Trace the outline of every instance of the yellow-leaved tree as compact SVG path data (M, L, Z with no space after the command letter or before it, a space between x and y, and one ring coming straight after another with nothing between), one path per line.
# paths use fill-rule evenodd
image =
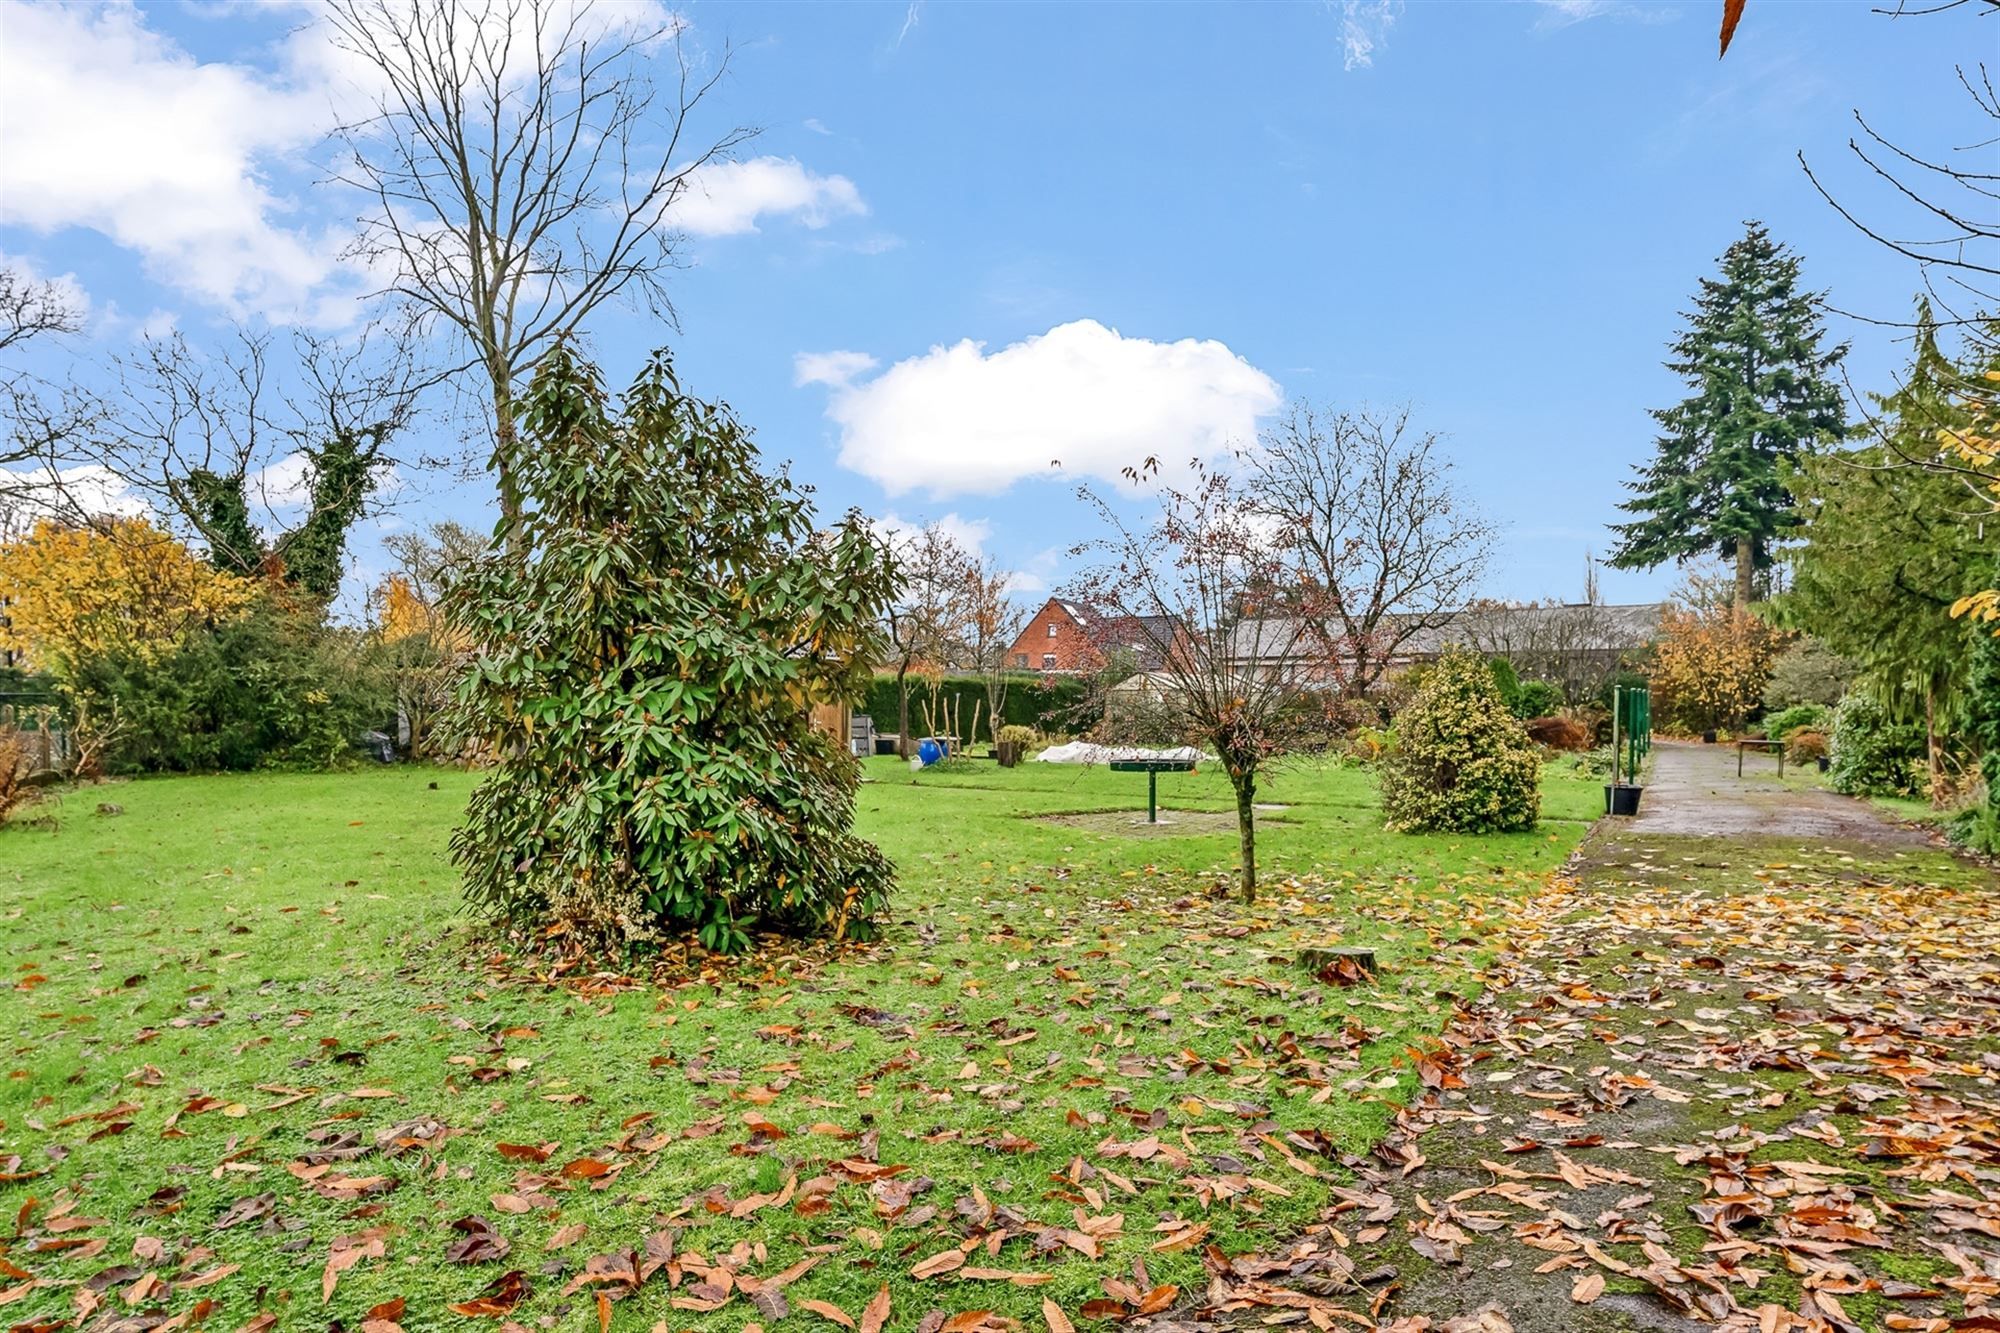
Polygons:
M1939 431L1943 456L1948 464L1958 469L1976 493L1981 493L1993 511L1995 528L2000 528L2000 341L1988 340L1994 351L1978 379L1969 383L1964 397L1972 418L1964 428ZM2000 636L2000 587L1971 592L1953 604L1951 614L1993 624L1995 636ZM2000 327L1993 334L2000 337Z
M1788 637L1746 608L1725 604L1668 607L1663 614L1651 679L1652 690L1659 700L1655 710L1665 720L1692 732L1740 725L1761 703L1763 691Z
M462 631L450 625L409 576L399 573L389 575L377 588L374 600L376 631L383 648L383 661L394 689L402 742L412 754L435 754L434 725L445 710L466 665L470 642Z
M178 646L190 632L235 618L247 608L257 593L256 582L218 571L172 536L141 517L117 517L74 526L43 519L25 536L0 546L0 645L29 667L67 676L92 659L116 653L153 661Z

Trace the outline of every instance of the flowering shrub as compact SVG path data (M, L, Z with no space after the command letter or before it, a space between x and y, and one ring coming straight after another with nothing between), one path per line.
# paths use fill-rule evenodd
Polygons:
M1486 661L1471 652L1451 649L1434 664L1411 702L1396 719L1397 745L1381 765L1381 795L1391 831L1495 832L1530 828L1539 816L1539 758L1520 722L1513 717Z

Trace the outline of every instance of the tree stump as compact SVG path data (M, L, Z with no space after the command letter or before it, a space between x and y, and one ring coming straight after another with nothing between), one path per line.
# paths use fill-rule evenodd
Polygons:
M1342 947L1310 947L1298 950L1296 960L1300 967L1324 983L1345 986L1354 985L1374 980L1380 972L1373 949Z

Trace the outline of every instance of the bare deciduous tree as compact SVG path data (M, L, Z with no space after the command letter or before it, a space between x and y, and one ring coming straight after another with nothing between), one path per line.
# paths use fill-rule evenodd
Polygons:
M10 366L0 370L0 469L0 507L11 522L24 519L15 502L25 497L37 498L53 474L47 460L95 421L98 406L90 396L73 387L56 386L31 371ZM0 267L0 353L20 354L38 341L80 332L84 316L59 283L34 278L15 269Z
M490 397L495 437L493 460L505 524L519 513L511 469L514 386L550 342L572 333L602 303L625 292L671 320L663 276L679 262L672 210L700 168L725 157L755 132L738 127L697 148L688 142L695 111L727 71L727 55L702 73L683 48L680 21L635 31L620 22L629 12L580 0L331 0L330 20L337 45L373 71L381 87L371 112L337 131L348 157L334 177L371 198L354 256L395 270L387 290L456 331ZM663 64L677 75L663 98L645 71Z
M438 726L474 652L466 636L445 622L440 603L451 585L489 549L485 535L445 519L419 530L392 534L382 540L386 551L399 567L375 592L377 629L382 641L382 663L396 695L398 743L411 755L436 754Z
M909 699L912 674L941 673L951 655L966 643L970 612L967 589L975 567L971 556L941 528L934 525L897 531L888 538L895 592L884 611L883 637L897 684L899 753L906 757L915 752L910 733Z
M1507 657L1523 680L1540 680L1558 689L1567 703L1577 706L1594 702L1620 667L1626 654L1658 630L1655 622L1642 637L1602 600L1593 562L1587 564L1583 601L1568 604L1557 598L1523 604L1475 600L1452 622L1451 636L1485 655Z
M1027 611L1011 596L1013 573L1000 567L991 556L967 564L962 592L964 641L969 662L983 677L992 733L997 742L1011 674L1007 651L1019 637L1028 618Z
M9 268L0 268L0 353L38 337L79 332L82 326L82 317L59 284L52 281L36 281L25 274Z
M1476 590L1491 553L1495 529L1457 490L1436 433L1412 429L1408 409L1387 413L1336 411L1295 404L1286 418L1264 435L1260 448L1245 454L1248 505L1267 524L1287 555L1286 585L1306 635L1316 643L1328 675L1348 699L1357 699L1373 687L1402 645L1417 634L1443 624Z
M1086 487L1079 492L1108 529L1108 536L1077 549L1096 560L1078 576L1071 593L1129 624L1173 626L1172 642L1153 645L1160 651L1158 702L1146 726L1217 754L1236 799L1239 840L1238 887L1245 901L1254 900L1256 888L1255 806L1258 782L1283 756L1325 732L1327 696L1309 676L1279 667L1264 668L1241 662L1236 630L1243 618L1258 615L1286 577L1290 554L1267 522L1224 473L1196 464L1186 486L1158 483L1159 510L1149 521L1134 526L1106 497ZM1150 462L1146 469L1126 473L1137 484L1158 472ZM1111 709L1106 724L1116 726L1120 713Z

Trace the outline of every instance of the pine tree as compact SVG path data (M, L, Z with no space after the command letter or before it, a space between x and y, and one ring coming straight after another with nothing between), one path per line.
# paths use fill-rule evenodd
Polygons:
M1801 289L1799 259L1755 221L1722 256L1720 277L1704 278L1667 366L1686 380L1693 392L1679 404L1652 413L1662 428L1655 458L1627 486L1635 495L1620 507L1642 518L1614 526L1621 540L1610 561L1619 568L1647 568L1712 552L1734 562L1737 605L1750 602L1755 571L1771 566L1774 546L1796 523L1781 467L1847 435L1842 395L1831 374L1846 353L1845 343L1826 350L1817 294Z

